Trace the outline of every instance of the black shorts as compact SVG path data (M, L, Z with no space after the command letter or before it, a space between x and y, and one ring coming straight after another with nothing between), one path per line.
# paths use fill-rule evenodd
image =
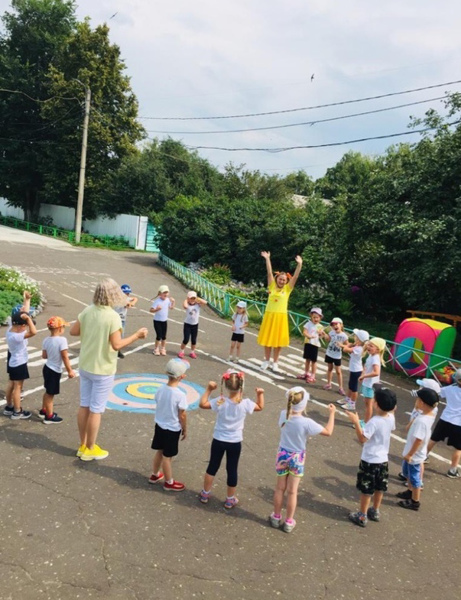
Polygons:
M309 343L305 343L304 346L303 358L312 362L317 362L318 356L318 347L314 345Z
M341 365L341 358L333 358L328 355L325 355L325 363L329 364L333 364L338 367L342 366Z
M165 457L169 458L178 455L178 447L181 431L174 431L163 429L155 423L155 430L151 448L155 450L162 450Z
M440 418L434 429L434 430L431 436L431 441L437 442L447 440L447 445L453 447L457 450L461 450L461 425L456 425L443 420L444 419Z
M358 392L359 382L359 377L361 376L362 372L363 371L357 372L359 371L351 371L349 377L348 389L353 392Z
M156 341L162 341L166 340L167 330L167 321L158 321L154 320L153 322L156 335Z
M42 371L44 382L44 387L47 394L52 396L56 395L60 393L60 382L62 374L57 372L50 368L45 364Z
M234 333L236 332L232 333L231 341L234 342L244 343L244 334Z
M359 466L357 477L356 487L362 494L369 495L373 495L375 491L384 492L388 490L388 463L379 463L377 464L371 463L361 460Z
M187 345L190 338L191 342L191 346L195 346L197 341L198 328L198 324L192 324L184 323L183 330L183 345Z
M8 371L10 381L20 381L24 380L29 379L29 375L27 363L23 364L15 367L8 366Z

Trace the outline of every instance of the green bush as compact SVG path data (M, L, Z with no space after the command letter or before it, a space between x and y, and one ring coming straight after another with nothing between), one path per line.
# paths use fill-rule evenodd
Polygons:
M0 323L4 323L9 315L10 315L13 307L22 302L22 296L19 292L15 291L2 290L0 293Z
M231 280L231 271L229 267L225 265L219 264L214 264L214 265L202 273L201 275L209 281L217 285L228 285Z
M31 293L31 306L36 307L42 304L44 300L39 289L38 283L17 270L14 270L4 265L0 265L0 298L2 299L0 307L0 323L4 323L6 318L11 312L12 308L17 304L22 303L23 293L26 290Z

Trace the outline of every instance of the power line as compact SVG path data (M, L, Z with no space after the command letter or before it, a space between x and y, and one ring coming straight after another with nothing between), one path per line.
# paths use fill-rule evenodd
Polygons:
M431 102L444 99L447 96L442 96L434 98L408 103L389 107L334 117L305 122L263 127L231 130L205 131L167 131L145 130L150 133L177 135L197 135L218 134L239 133L259 131L283 129L301 126L311 126L322 123L330 122L357 117L385 112L387 111L399 109Z
M20 90L14 90L2 88L0 88L0 92L4 92L23 95L29 99L35 102L42 103L46 103L56 99L67 100L76 100L80 101L80 99L76 97L70 97L54 96L50 98L44 99L44 100L31 97L31 96L24 92Z
M277 114L282 114L329 107L355 103L384 98L438 88L449 85L461 84L461 80L455 81L401 91L362 98L331 103L312 106L274 111L236 115L219 116L209 117L138 117L139 119L154 120L177 120L181 121L200 120L209 120L256 117Z
M427 128L398 133L362 138L351 140L314 145L307 145L276 148L230 148L206 146L185 146L189 149L193 149L197 150L201 149L214 150L219 150L231 152L242 151L246 151L253 152L257 151L261 152L278 153L298 149L310 149L332 147L345 145L367 141L392 138L402 136L411 135L414 133L422 133L436 129L438 127L429 127ZM459 124L461 120L446 124L449 126Z

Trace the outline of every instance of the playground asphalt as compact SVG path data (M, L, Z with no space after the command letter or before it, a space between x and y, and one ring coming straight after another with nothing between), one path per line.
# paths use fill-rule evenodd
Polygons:
M389 492L384 497L381 521L360 529L347 520L348 513L357 508L358 494L354 483L361 449L345 416L338 411L333 438L316 437L309 442L305 476L300 486L295 529L290 535L270 528L268 522L275 480L274 461L279 438L277 419L284 402L284 390L299 383L294 377L302 365L301 343L294 340L281 359L282 378L258 369L262 356L251 328L243 347L246 393L252 398L255 386L265 387L266 409L247 418L239 474L239 506L225 512L225 468L220 469L209 505L201 505L197 499L208 457L215 418L209 411L190 410L188 434L173 465L175 478L186 483L186 492L173 494L147 482L151 469L154 415L109 409L104 416L98 442L111 453L105 461L84 463L75 457L77 443L78 378L63 381L55 409L65 420L60 426L45 426L36 416L22 423L0 416L0 600L81 599L127 600L211 598L255 600L288 597L296 599L458 600L461 581L459 562L461 511L461 481L447 478L449 448L439 444L426 469L420 512L399 509L395 494L404 489L397 479L406 423L414 401L408 392L416 385L405 379L386 375L382 378L395 389L398 397L397 429L391 443ZM166 282L180 307L187 290L157 265L153 255L77 248L43 237L0 227L1 263L16 267L39 282L48 302L37 320L38 335L30 340L30 380L26 381L24 407L35 412L41 404L41 345L49 316L58 314L72 321L91 300L95 283L106 274L131 285L140 302L128 315L128 334L142 326L149 327L149 337L132 346L118 365L118 375L146 374L132 379L141 391L148 374L163 374L166 361L177 353L182 334L182 309L174 310L169 326L167 358L152 355L154 335L148 306L159 285ZM192 360L186 381L200 388L210 379L217 380L226 368L230 339L230 324L205 307L201 315L197 360ZM322 372L316 385L310 385L310 416L323 424L327 419L326 405L339 399L336 391L323 391ZM79 340L69 337L71 360L78 360ZM0 381L0 399L6 383L5 371ZM0 342L0 357L6 353L3 338ZM122 397L119 407L128 408Z

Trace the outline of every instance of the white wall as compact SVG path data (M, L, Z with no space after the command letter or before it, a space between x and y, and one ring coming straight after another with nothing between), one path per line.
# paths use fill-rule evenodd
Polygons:
M17 218L24 221L24 213L23 209L14 207L8 205L6 199L0 197L0 213L4 216L9 216Z
M53 219L53 223L56 227L69 230L73 230L75 227L75 209L73 208L56 205L44 204L40 205L39 217L50 217Z

